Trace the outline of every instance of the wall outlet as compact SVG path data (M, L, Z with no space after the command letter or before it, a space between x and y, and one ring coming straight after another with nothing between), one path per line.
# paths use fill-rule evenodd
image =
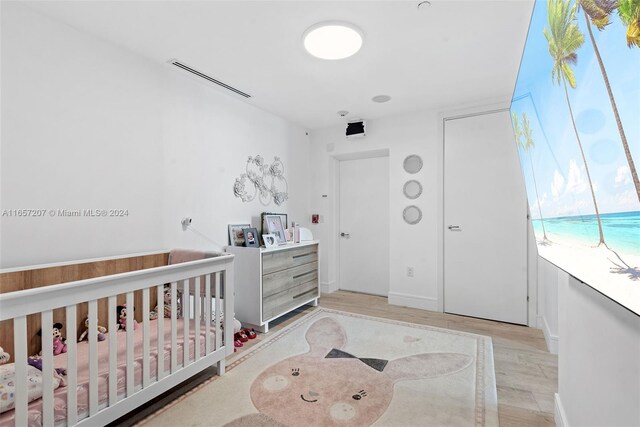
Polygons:
M412 267L407 267L407 277L414 277L414 268Z

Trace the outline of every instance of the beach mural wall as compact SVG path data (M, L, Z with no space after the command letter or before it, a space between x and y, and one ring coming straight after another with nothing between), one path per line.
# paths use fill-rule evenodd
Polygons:
M513 126L526 185L531 216L539 253L543 257L636 313L640 314L640 121L640 0L536 0L511 107Z

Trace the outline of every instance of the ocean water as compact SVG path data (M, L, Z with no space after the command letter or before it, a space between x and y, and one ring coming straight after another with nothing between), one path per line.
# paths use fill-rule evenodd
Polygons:
M633 255L640 255L640 211L600 214L605 242L611 249L621 251ZM589 215L544 219L544 225L549 239L553 241L555 235L560 240L562 236L589 246L597 245L599 238L596 215ZM532 220L536 237L539 241L543 237L541 220Z

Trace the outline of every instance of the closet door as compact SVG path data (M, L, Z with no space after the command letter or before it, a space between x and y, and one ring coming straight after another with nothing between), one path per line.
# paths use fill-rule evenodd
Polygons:
M508 110L445 120L444 128L444 312L521 324L527 324L527 200L510 118Z

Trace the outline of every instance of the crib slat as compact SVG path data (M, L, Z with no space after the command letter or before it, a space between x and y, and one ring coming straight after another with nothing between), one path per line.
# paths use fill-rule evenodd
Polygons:
M75 305L66 306L67 340L67 414L67 425L72 426L76 424L78 419L77 408L77 345L75 337L75 331L77 331L76 318L77 314Z
M143 307L142 311L143 329L143 355L142 366L143 374L142 383L144 389L149 386L149 375L150 347L149 343L150 339L149 308L149 287L142 290L142 302Z
M117 389L117 336L118 328L116 319L117 301L116 296L110 296L108 299L108 322L109 356L109 407L114 405L118 402Z
M89 324L88 328L89 352L89 416L95 415L98 411L98 361L97 330L97 300L92 300L88 302L88 312Z
M224 337L224 341L225 351L227 355L232 354L234 349L233 343L234 333L234 291L233 293L234 285L234 271L233 268L221 272L224 289L224 308L225 316L224 321L225 325L224 327L227 332ZM223 376L225 368L225 358L223 358L218 363L218 374Z
M220 298L220 283L218 274L214 273L213 276L214 283L215 301L215 350L218 350L221 346L221 340L222 336L221 327L221 318L222 310ZM233 330L231 331L227 331L227 333L231 333L233 336Z
M53 341L50 334L53 328L53 314L52 310L41 311L42 350L42 410L43 426L53 425L54 420L53 413Z
M195 337L194 342L195 349L194 354L194 360L200 359L200 327L202 319L201 318L201 301L202 299L200 293L200 277L196 277L195 281L194 306L194 333Z
M15 426L24 426L28 424L27 419L27 408L28 404L27 393L27 337L26 316L20 316L13 319L14 329L15 376Z
M190 347L190 341L189 336L190 330L189 326L190 314L190 308L191 302L189 290L189 285L190 279L183 280L183 294L182 298L183 318L183 367L186 367L189 361Z
M127 347L126 352L126 392L127 398L135 393L134 384L134 339L134 324L135 320L134 315L134 296L133 292L127 292L126 297L127 310L126 327L126 343Z
M157 304L158 308L157 310L158 314L157 327L157 381L161 380L165 375L164 348L164 285L157 285Z
M204 316L205 338L205 355L211 354L211 316L212 318L211 310L212 306L211 293L211 275L207 274L205 277L205 293Z
M171 373L175 373L177 369L177 301L177 282L172 282L171 285Z
M204 301L205 301L203 296L201 294L200 303L200 311L201 317L204 313ZM201 286L205 285L202 282L201 281ZM202 319L199 320L202 321ZM204 277L203 275L202 277Z

